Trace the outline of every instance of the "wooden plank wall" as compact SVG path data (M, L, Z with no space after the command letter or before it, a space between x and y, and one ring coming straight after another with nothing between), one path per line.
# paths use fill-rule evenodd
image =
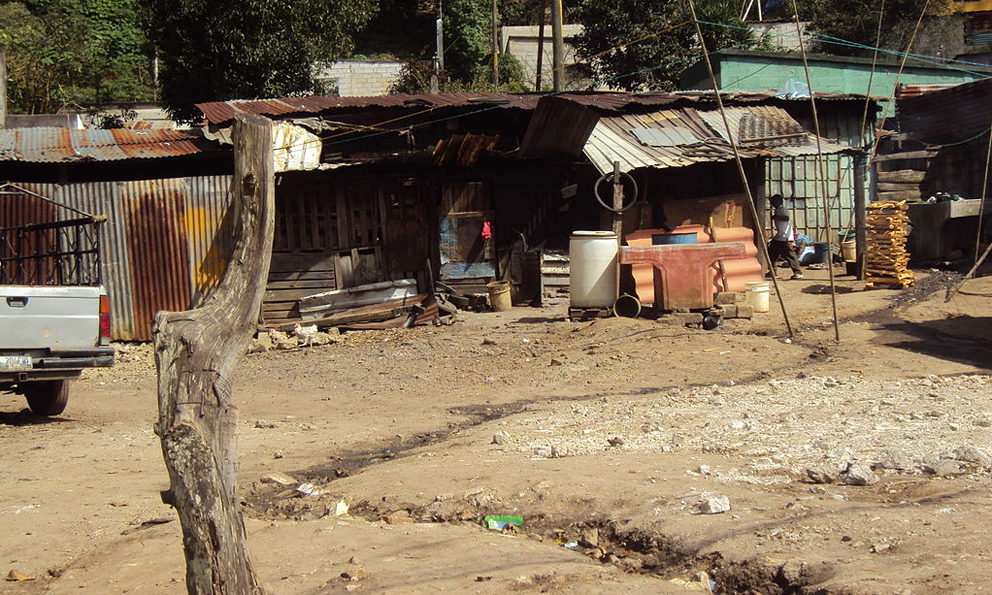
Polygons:
M332 179L326 175L306 175L284 176L277 188L277 211L272 263L263 305L263 317L267 323L284 323L299 319L298 300L305 295L382 281L410 278L426 281L423 272L427 257L427 236L431 229L424 224L427 207L422 186L392 179L358 178Z

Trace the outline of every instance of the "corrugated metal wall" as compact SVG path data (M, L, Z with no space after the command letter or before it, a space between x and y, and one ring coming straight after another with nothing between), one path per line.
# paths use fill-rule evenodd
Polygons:
M21 183L16 184L73 208L95 215L105 214L109 217L102 229L100 251L103 282L110 296L113 316L112 337L117 340L150 340L152 318L159 309L186 310L218 281L226 265L226 255L230 253L233 215L230 211L230 176L199 177L123 182L96 182L64 185ZM73 218L72 211L60 209L58 215L61 219ZM6 212L0 209L0 216L6 218Z
M827 218L822 198L822 190L818 187L817 160L816 155L790 158L771 158L766 160L765 170L767 195L780 194L787 199L785 204L791 211L796 233L809 235L816 241L826 241L837 242L837 232L853 225L854 185L854 157L847 155L824 155L824 169L826 173L829 210L829 227L833 232L832 237L827 237ZM861 114L838 112L821 119L821 132L824 137L838 140L847 146L858 146L860 139ZM869 136L863 141L869 145L874 141L871 133L872 121L868 120ZM869 180L864 180L867 196L870 187Z

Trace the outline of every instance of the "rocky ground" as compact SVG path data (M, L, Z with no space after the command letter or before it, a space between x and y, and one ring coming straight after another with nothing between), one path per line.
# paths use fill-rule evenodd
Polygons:
M706 331L627 318L574 323L564 319L564 306L465 316L453 326L331 335L329 345L248 354L236 373L242 487L250 544L261 579L271 593L437 593L557 592L908 594L988 593L992 452L989 338L992 334L992 277L971 281L957 298L944 304L945 273L921 274L918 289L866 291L847 277L838 280L841 343L835 342L825 273L782 284L794 337L788 337L780 310ZM0 443L5 447L0 483L0 557L12 574L0 591L15 593L181 593L185 591L181 542L174 512L158 500L168 481L151 425L156 415L154 365L148 345L120 346L118 367L89 373L78 385L65 416L45 421L25 412L20 397L0 394ZM520 515L524 526L495 532L482 526L485 515Z

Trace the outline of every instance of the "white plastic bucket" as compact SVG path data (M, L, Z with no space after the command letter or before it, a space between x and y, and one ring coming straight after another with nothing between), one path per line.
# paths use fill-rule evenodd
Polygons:
M846 241L841 243L841 248L843 260L846 262L854 262L857 260L856 255L856 241Z
M619 246L616 234L604 231L576 231L571 235L569 248L570 298L571 308L612 308L618 297L619 269L618 258Z
M749 282L745 283L746 302L753 307L754 312L765 313L769 311L770 295L770 282L762 281L760 282Z

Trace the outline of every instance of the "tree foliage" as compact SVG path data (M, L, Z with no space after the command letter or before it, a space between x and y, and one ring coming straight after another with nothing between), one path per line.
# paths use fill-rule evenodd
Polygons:
M7 53L9 106L12 112L34 113L55 111L67 103L86 104L141 100L151 98L150 64L143 35L137 25L134 0L30 0L26 2L0 2L0 51Z
M195 103L242 98L280 97L311 92L313 88L313 65L320 61L331 61L347 54L353 48L353 36L374 15L377 5L374 0L224 0L146 0L145 24L148 36L158 49L163 66L161 79L162 99L173 118L190 122L200 116Z
M599 0L580 0L574 12L575 19L584 26L584 32L573 41L580 56L590 60L594 75L611 87L629 90L671 90L677 87L679 75L702 54L692 25L677 26L691 19L684 0L616 0L610 3ZM727 0L695 0L695 6L699 20L741 26L737 28L702 25L708 51L730 47L751 47L760 41L754 33L744 27L738 15L739 3ZM619 46L642 38L646 39L624 47Z
M881 0L809 0L800 6L800 18L811 20L809 30L866 46L875 47L879 14L882 10L882 33L880 46L885 49L904 50L925 6L927 18L950 14L950 0L931 0L928 6L926 0L885 0L883 5ZM823 43L819 49L830 54L849 55L865 54L865 49L837 43Z

